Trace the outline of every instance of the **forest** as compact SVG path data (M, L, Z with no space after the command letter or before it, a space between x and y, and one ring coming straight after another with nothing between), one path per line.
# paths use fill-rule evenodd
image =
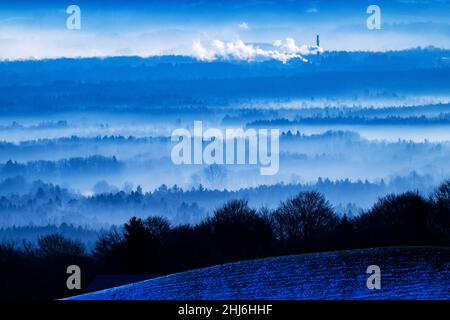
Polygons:
M93 290L92 284L104 275L136 276L140 279L234 261L299 253L390 246L449 246L449 198L450 124L449 120L450 50L427 47L397 51L375 52L327 52L309 57L309 61L246 61L219 59L210 62L184 56L121 57L0 61L0 273L9 277L0 277L3 298L59 298L71 295L65 287L67 265L78 264L83 272L83 292ZM204 128L279 129L279 172L272 176L261 176L257 165L175 165L171 159L172 133L178 128L192 132L194 121L202 121Z
M380 199L369 209L354 217L339 216L324 196L318 191L301 192L283 201L274 210L263 207L256 209L250 206L246 200L231 200L219 207L208 217L196 224L173 225L165 217L153 216L142 218L132 217L121 228L103 232L96 243L93 251L88 252L82 242L69 239L56 232L39 237L36 244L25 242L19 246L11 242L0 245L0 272L10 276L1 278L1 298L6 299L26 298L31 299L59 298L73 294L65 286L67 265L78 265L83 271L83 292L89 291L89 284L97 275L116 274L140 275L149 278L171 273L240 260L300 253L375 247L398 246L450 246L450 180L440 184L427 198L413 191L396 194L390 194Z
M314 183L283 183L231 190L210 189L201 185L189 188L182 188L176 185L170 187L163 184L154 190L145 192L139 185L119 190L105 182L97 184L94 189L97 193L89 195L83 195L56 184L46 183L40 180L29 182L20 176L0 181L0 236L4 228L15 227L58 225L65 223L83 227L87 226L93 230L105 229L124 223L132 214L141 217L148 215L161 215L174 224L195 224L207 216L221 203L238 198L246 199L253 206L264 206L274 208L287 197L292 196L299 192L317 190L326 196L339 215L357 216L364 209L368 208L380 197L386 194L403 192L413 189L425 195L433 189L431 176L423 176L413 172L405 177L397 176L388 181L371 182L367 180L352 181L348 179L334 180L319 177Z

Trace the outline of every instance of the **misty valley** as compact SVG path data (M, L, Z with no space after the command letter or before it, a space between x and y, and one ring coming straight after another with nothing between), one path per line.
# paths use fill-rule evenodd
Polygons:
M70 237L83 241L91 248L97 233L119 227L131 217L164 216L174 225L199 223L222 204L232 199L247 199L252 206L273 209L282 201L302 191L317 190L323 193L340 215L357 216L387 194L415 190L426 196L440 183L449 178L450 144L450 108L448 51L433 48L382 53L358 52L351 53L327 52L310 57L309 62L249 62L229 61L201 62L193 58L179 56L68 59L0 62L0 239L17 241L22 238L34 241L49 228L59 228ZM203 133L231 130L250 132L279 130L278 172L268 175L259 174L263 167L251 154L248 140L239 159L217 161L217 149L210 154L210 161L194 162L194 152L190 161L173 161L171 156L179 141L172 139L173 132L189 132L195 143L195 121L202 121Z

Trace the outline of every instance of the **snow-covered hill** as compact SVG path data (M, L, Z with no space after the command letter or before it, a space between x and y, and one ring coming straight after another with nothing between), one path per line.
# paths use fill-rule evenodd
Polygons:
M450 299L450 248L403 247L401 248L378 248L295 255L237 262L184 272L78 296L70 299L85 300L120 299L124 300L209 299ZM367 277L366 270L369 265L378 265L381 269L381 290L369 290L366 285Z

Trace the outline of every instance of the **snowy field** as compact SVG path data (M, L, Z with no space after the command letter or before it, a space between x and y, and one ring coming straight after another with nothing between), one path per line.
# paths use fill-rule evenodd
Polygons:
M406 247L397 248L380 248L305 254L252 260L226 264L169 275L123 286L78 296L70 299L83 300L198 300L207 299L217 300L226 299L316 299L321 300L336 299L340 300L363 299L450 299L450 248ZM366 285L367 277L366 270L369 265L378 265L381 269L381 290L369 290Z

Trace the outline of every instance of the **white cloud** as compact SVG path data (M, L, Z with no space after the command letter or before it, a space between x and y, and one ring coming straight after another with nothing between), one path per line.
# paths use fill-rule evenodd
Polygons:
M194 55L199 59L205 61L211 61L215 59L214 57L214 53L210 51L209 51L204 47L200 41L194 41L193 48L192 47Z
M323 52L323 49L319 47L315 46L311 46L305 45L297 46L297 45L294 39L290 38L286 38L283 42L283 40L278 40L274 42L274 46L278 48L284 52L297 54L304 55L316 54L318 52Z
M249 30L250 28L251 27L247 24L249 23L243 22L239 24L238 25L239 29L244 30Z
M322 48L314 46L308 46L304 45L298 46L293 38L288 38L284 40L277 40L274 44L274 49L263 49L258 46L250 44L245 44L242 40L238 40L231 42L225 42L218 40L212 40L206 47L201 41L195 41L193 45L193 55L197 58L204 61L213 61L219 59L229 59L249 61L267 60L272 59L278 60L284 63L292 59L299 59L306 62L308 61L305 56L319 52L323 52Z

